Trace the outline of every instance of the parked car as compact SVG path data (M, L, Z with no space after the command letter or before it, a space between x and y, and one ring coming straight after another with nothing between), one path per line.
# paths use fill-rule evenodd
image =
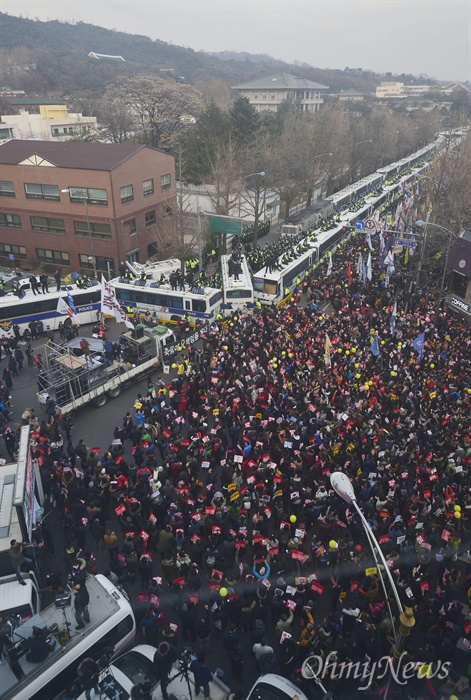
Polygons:
M156 649L150 645L140 644L116 658L107 666L100 671L98 682L100 697L123 700L129 700L132 687L138 684L149 683L152 689L152 700L162 700L159 680L154 669L153 660ZM187 693L187 687L184 675L180 673L181 667L177 661L172 669L171 676L180 675L168 684L168 693L178 697ZM230 690L216 678L210 684L210 700L226 700ZM189 672L188 677L193 697L195 697L195 691L193 679L193 674ZM79 696L78 700L85 700L85 691Z
M285 678L277 674L269 673L259 677L247 695L245 700L309 700L305 694L293 683Z

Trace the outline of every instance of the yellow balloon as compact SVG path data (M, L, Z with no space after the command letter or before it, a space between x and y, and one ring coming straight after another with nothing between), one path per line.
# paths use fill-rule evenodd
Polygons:
M224 598L225 597L228 595L228 589L224 587L221 587L219 590L220 596Z
M345 352L346 355L349 355L350 353L349 349L348 351L347 349Z
M323 320L323 316L321 314L319 317L319 320Z
M330 541L329 542L329 548L332 549L336 549L338 546L336 541L332 540Z
M294 524L295 522L296 524L297 519L296 515L292 514L289 519L290 519L290 522Z
M276 368L278 367L278 364L277 363L273 363L273 368L277 369Z
M398 348L402 348L402 342L398 342Z
M355 363L354 367L357 368L361 367L360 366L360 364L359 363Z
M172 369L176 369L177 368L177 364L176 363L172 363L171 367Z
M352 347L351 350L352 353L356 353L356 348L354 347Z
M381 345L384 345L385 343L385 341L383 340L381 340Z
M337 352L340 354L343 352L342 348L338 348Z
M390 374L393 378L394 377L396 376L396 373L394 370L390 372Z
M457 504L454 507L454 511L461 511L461 506Z
M454 512L454 516L456 519L460 519L461 517L461 513L460 511L456 511Z
M434 369L435 368L435 364L433 363L431 363L430 366L431 369Z
M361 378L361 374L360 373L356 373L355 376L355 378L359 379Z

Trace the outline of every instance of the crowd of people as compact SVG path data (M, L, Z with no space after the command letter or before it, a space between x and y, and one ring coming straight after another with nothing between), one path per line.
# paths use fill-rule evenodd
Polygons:
M233 689L244 689L244 666L251 654L261 672L275 671L294 679L311 698L316 688L299 673L306 656L334 654L338 662L374 662L391 653L398 616L394 604L392 621L363 527L355 511L332 491L329 475L338 470L350 476L359 505L382 547L403 605L412 609L416 621L404 646L406 660L430 665L451 662L446 678L416 678L407 685L410 698L458 696L468 674L463 662L471 631L462 608L471 587L469 548L471 505L471 425L471 329L461 317L435 309L433 295L423 291L406 300L399 261L388 285L378 249L373 251L373 274L370 282L348 273L365 247L364 237L358 234L336 251L329 276L324 262L303 279L295 296L299 302L230 317L227 322L214 324L198 350L190 345L176 362L177 376L171 382L149 381L147 391L140 393L101 454L90 452L84 441L62 445L57 415L39 425L33 435L35 456L39 458L44 491L60 510L68 556L75 567L96 572L95 550L107 552L110 580L133 591L140 639L162 651L191 643L202 661L211 658L211 642L217 640L227 652L226 671ZM356 697L351 677L325 681L338 698ZM381 697L386 679L371 681L368 697ZM390 696L403 697L403 687L397 685Z

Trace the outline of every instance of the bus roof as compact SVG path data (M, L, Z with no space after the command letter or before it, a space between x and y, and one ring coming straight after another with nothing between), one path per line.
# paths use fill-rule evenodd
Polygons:
M70 624L69 631L70 637L63 646L56 639L54 649L44 662L34 663L26 661L26 656L20 657L17 662L23 674L23 678L19 681L9 664L2 666L2 681L1 698L15 698L20 688L25 688L35 679L41 678L41 674L45 672L57 663L59 668L68 664L67 655L75 649L86 639L90 647L94 643L93 634L108 620L112 621L113 615L123 608L132 615L132 610L130 604L111 583L107 578L101 575L87 577L86 584L90 597L89 610L91 622L87 626L83 632L76 631L71 607L57 607L53 604L21 624L13 633L14 643L28 638L32 635L33 626L44 628L57 624L59 630L64 629L65 621L64 616Z
M223 287L226 290L241 289L251 289L252 287L251 277L245 255L240 255L238 259L241 266L241 270L239 273L239 279L235 279L234 275L229 275L228 261L231 256L229 255L221 255L221 264Z

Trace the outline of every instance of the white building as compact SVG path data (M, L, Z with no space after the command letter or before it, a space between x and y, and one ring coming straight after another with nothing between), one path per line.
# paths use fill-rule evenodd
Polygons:
M20 109L18 114L4 115L0 116L0 143L13 139L32 140L52 140L63 141L79 136L84 136L88 133L97 129L97 119L93 116L84 116L80 113L71 113L65 105L39 105L39 113L32 113L26 109Z
M282 72L232 87L232 90L236 91L239 96L247 97L249 101L258 112L265 111L277 111L279 107L285 100L289 100L297 104L300 111L317 112L323 103L322 93L329 87L285 72Z

